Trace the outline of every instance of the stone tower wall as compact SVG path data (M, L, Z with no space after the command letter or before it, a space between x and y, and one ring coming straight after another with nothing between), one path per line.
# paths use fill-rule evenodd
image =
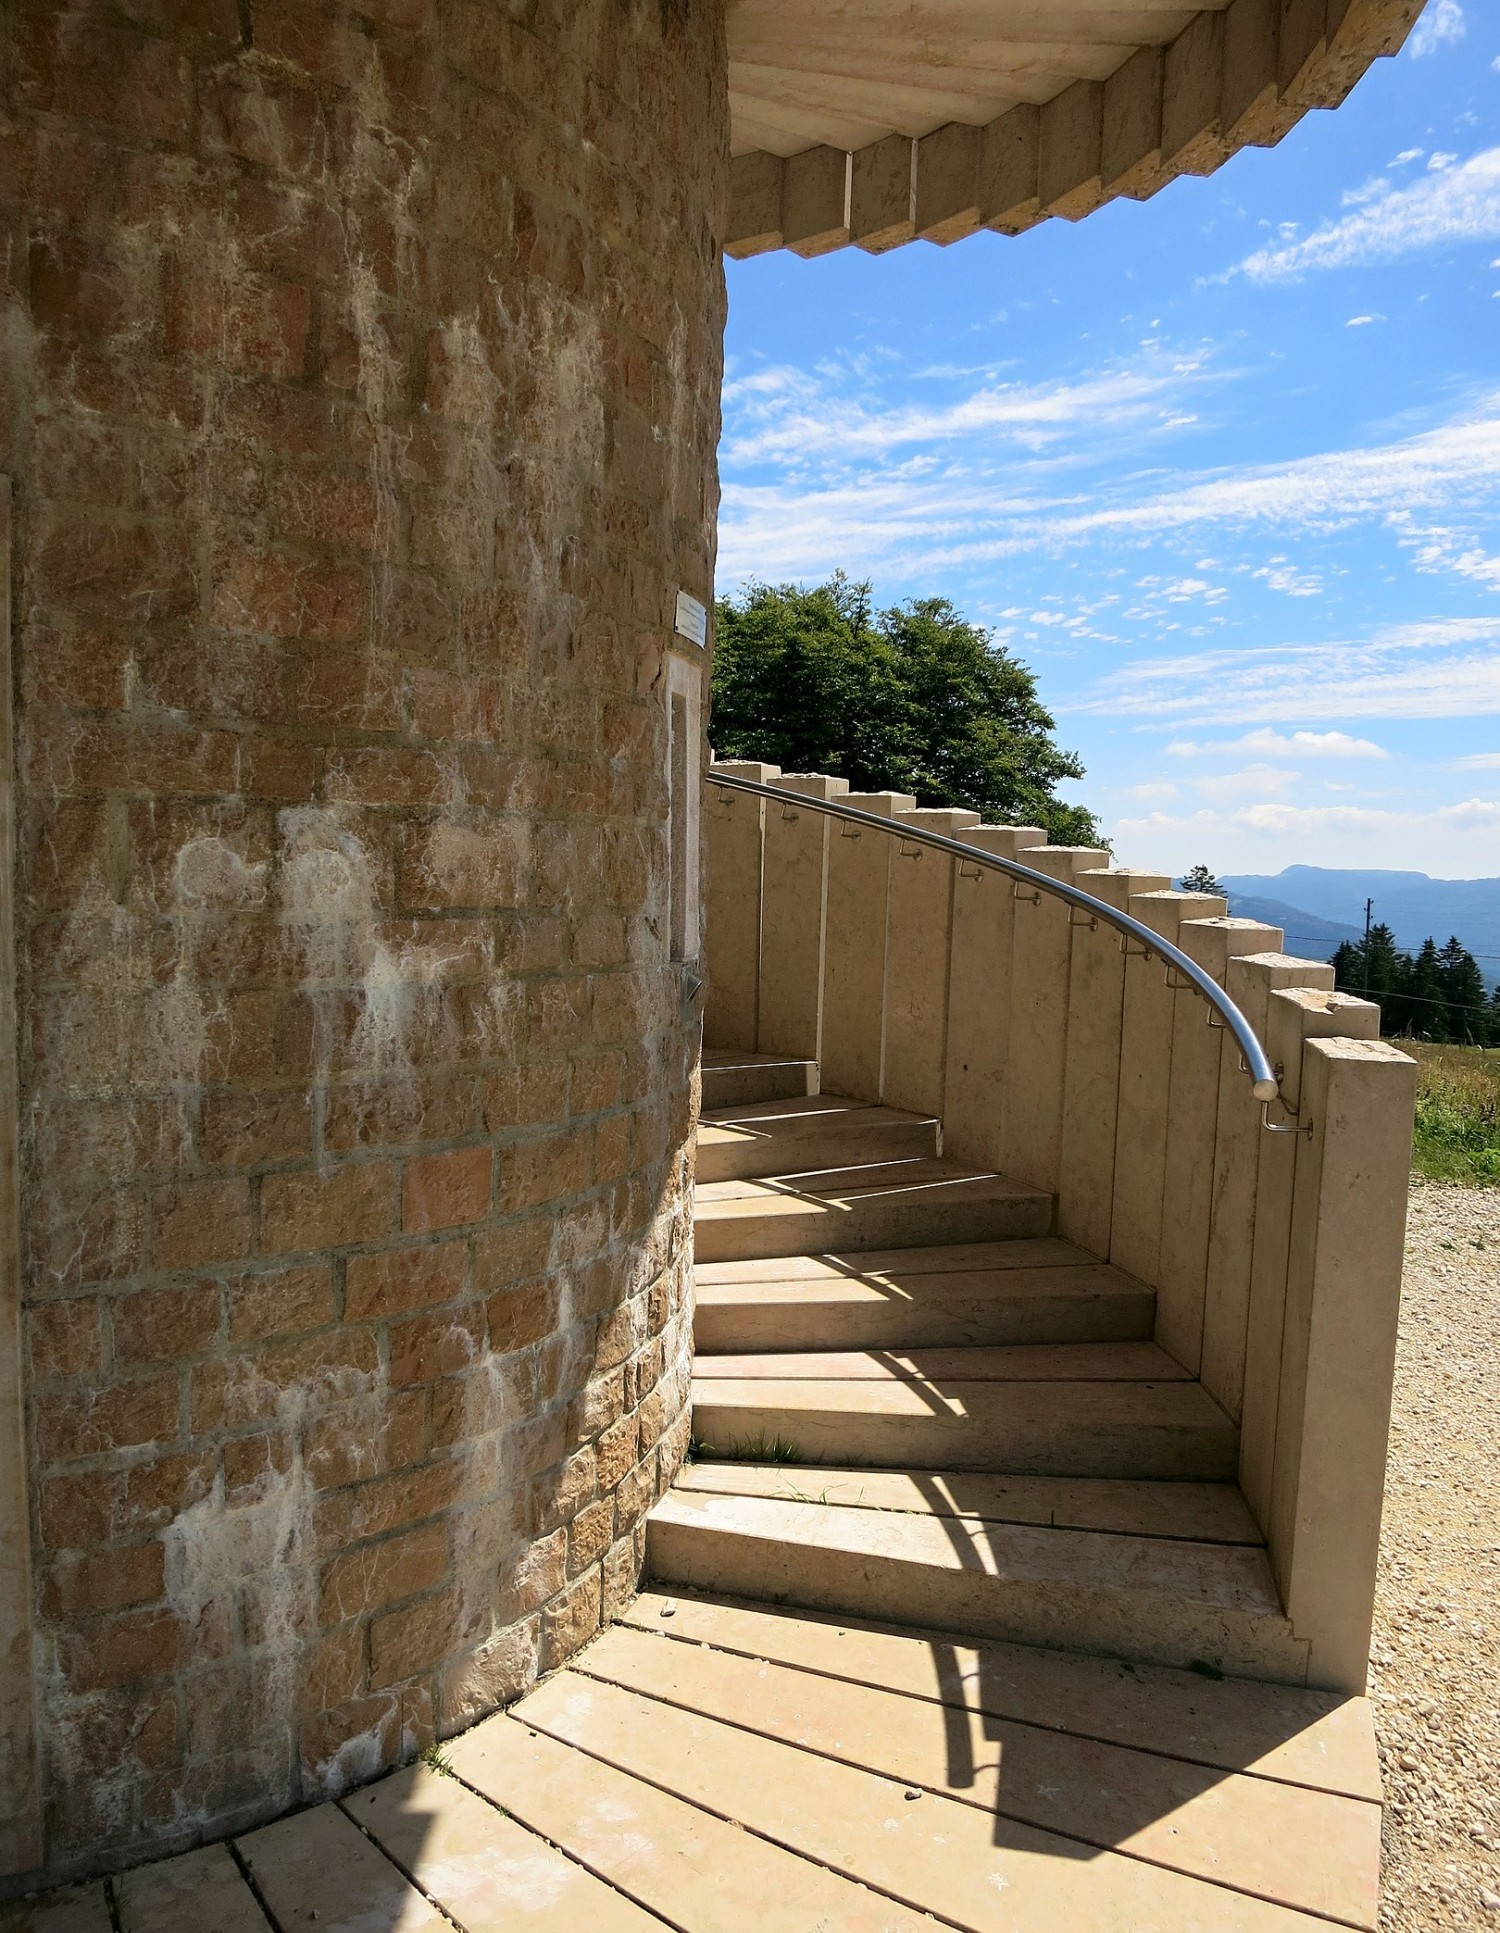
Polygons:
M674 592L711 593L727 140L722 0L13 0L0 11L0 471L12 478L23 1249L37 1755L48 1867L67 1871L193 1841L363 1779L488 1710L583 1643L635 1586L646 1512L686 1447L691 1074L697 1027L668 956L666 666Z

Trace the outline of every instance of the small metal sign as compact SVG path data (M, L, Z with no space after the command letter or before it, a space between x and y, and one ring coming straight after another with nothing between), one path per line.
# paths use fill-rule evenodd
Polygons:
M700 648L706 647L707 625L707 612L704 604L684 591L677 592L674 629L676 633Z

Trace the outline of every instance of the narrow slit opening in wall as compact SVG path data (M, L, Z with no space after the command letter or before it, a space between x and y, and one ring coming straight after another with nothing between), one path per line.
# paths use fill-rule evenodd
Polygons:
M688 874L690 851L688 815L690 741L688 704L684 693L673 691L670 701L669 731L670 853L670 957L675 963L688 959Z

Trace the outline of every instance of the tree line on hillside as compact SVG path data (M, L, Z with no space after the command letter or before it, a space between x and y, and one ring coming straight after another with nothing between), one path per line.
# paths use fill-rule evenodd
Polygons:
M1453 936L1440 949L1430 936L1415 954L1398 949L1392 929L1383 923L1372 926L1367 941L1341 943L1333 957L1337 988L1378 1001L1381 1009L1381 1032L1386 1035L1403 1035L1435 1042L1500 1047L1500 985L1489 995L1474 956Z
M1037 697L1035 674L942 598L918 599L878 612L872 608L869 583L853 583L841 572L813 589L759 584L717 604L710 735L717 758L772 762L786 771L814 771L845 778L854 791L892 790L915 795L920 806L968 807L989 823L1031 823L1044 827L1054 844L1104 845L1092 813L1055 796L1057 783L1084 775L1080 759L1055 744L1053 719Z

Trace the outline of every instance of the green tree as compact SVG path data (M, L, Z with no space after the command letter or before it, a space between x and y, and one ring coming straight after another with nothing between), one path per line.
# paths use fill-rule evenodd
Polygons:
M1179 889L1186 892L1222 895L1223 889L1219 880L1206 864L1199 863L1188 870L1178 882Z
M1449 1036L1455 1042L1485 1045L1489 1035L1486 993L1482 976L1474 958L1455 936L1451 937L1438 954L1438 970L1444 999Z
M1411 963L1405 991L1413 1010L1410 1021L1410 1031L1417 1037L1441 1043L1452 1039L1441 964L1434 939L1429 935Z
M1037 698L1035 675L941 598L921 599L874 614L867 587L838 574L815 589L760 585L717 605L711 737L719 757L766 760L789 770L816 770L847 778L855 790L891 789L915 794L922 806L968 806L988 822L1035 822L1055 843L1102 844L1093 814L1054 796L1058 781L1083 776L1080 760L1054 743L1054 720Z

